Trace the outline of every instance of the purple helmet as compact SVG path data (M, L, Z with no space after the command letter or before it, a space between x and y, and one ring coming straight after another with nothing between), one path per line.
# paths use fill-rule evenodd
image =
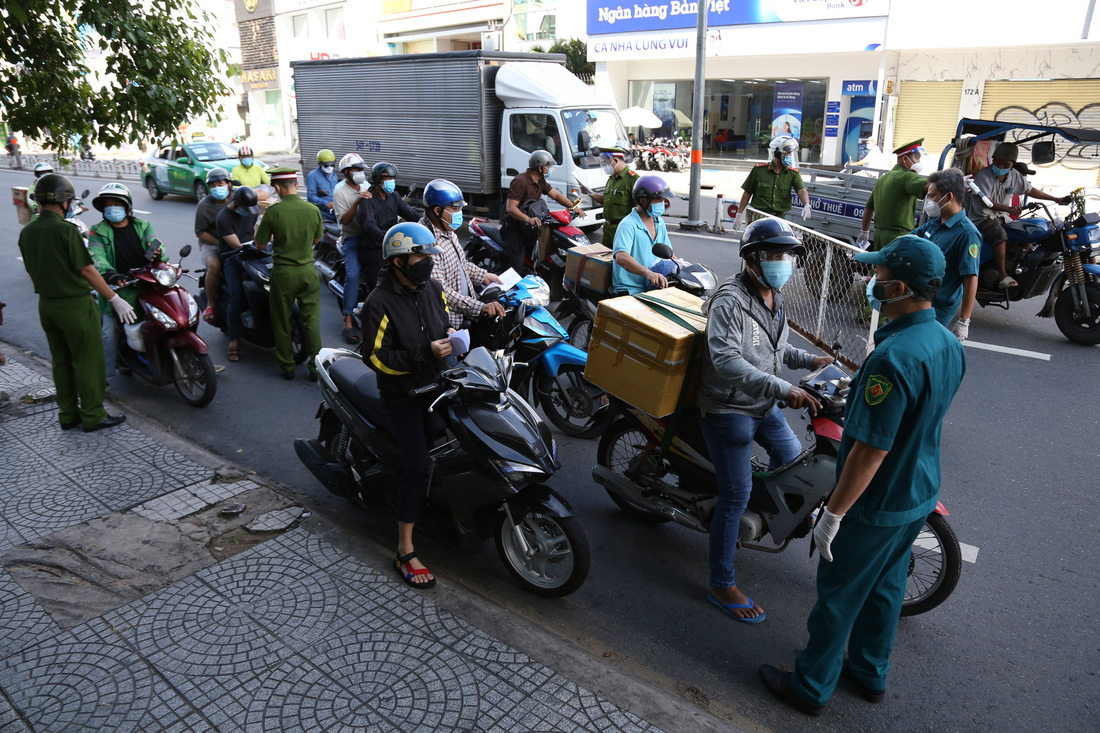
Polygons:
M639 178L634 185L632 194L634 202L637 203L642 199L647 199L649 200L661 198L669 199L673 198L673 193L663 178L657 175L644 175Z

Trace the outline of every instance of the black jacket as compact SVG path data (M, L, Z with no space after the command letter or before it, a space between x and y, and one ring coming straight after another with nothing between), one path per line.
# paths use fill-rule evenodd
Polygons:
M450 326L445 296L438 281L430 279L419 289L410 289L398 282L391 268L387 268L374 289L370 292L364 305L363 352L366 362L378 375L379 391L404 398L413 389L431 383L444 365L444 361L434 358L430 343L445 337Z
M373 197L369 199L361 199L358 204L356 219L364 233L366 241L365 250L372 253L376 250L380 257L385 232L401 221L419 221L421 215L407 203L396 191L387 195L384 201L376 188L372 188Z

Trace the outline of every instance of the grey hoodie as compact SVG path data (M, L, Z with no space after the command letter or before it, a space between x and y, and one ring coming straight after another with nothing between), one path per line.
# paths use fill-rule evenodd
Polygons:
M809 369L815 356L786 343L789 329L782 307L782 294L773 290L775 311L770 310L752 283L751 275L746 271L727 279L704 304L703 311L708 318L706 329L707 348L702 359L702 379L698 397L698 408L704 412L741 414L762 418L779 400L784 399L792 385L778 377L781 362L792 369Z

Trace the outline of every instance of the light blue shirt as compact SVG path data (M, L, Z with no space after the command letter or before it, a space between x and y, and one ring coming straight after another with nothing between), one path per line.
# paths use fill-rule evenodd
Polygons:
M662 217L656 218L656 238L651 238L647 229L636 207L619 224L615 235L613 251L614 255L621 251L625 252L644 267L650 268L662 260L651 252L655 243L664 243L671 246L666 227ZM613 266L613 290L634 295L646 291L646 277L625 271L617 262Z

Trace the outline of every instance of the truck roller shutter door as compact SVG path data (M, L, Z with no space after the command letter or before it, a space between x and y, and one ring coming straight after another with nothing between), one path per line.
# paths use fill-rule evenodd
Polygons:
M914 81L904 80L899 83L899 94L893 142L888 151L913 140L925 138L924 146L927 154L926 168L934 169L943 150L947 146L957 129L962 88L962 81Z
M1100 129L1100 79L1062 79L1046 81L989 81L985 83L982 101L982 118L1043 125ZM1035 183L1053 183L1070 186L1085 185L1100 185L1100 174L1087 175L1096 169L1097 146L1076 146L1059 136L1054 137L1057 164L1042 167L1046 174ZM1030 160L1031 153L1029 143L1021 146L1021 160ZM1010 133L1009 139L1016 137Z

